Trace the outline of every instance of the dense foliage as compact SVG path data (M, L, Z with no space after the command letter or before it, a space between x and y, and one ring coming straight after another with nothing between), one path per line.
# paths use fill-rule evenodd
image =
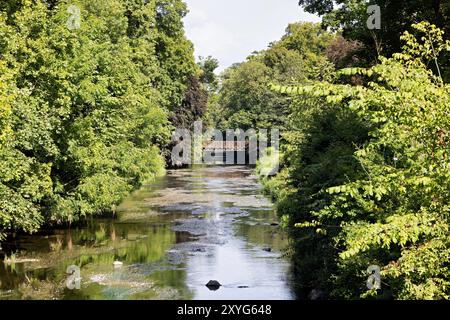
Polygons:
M91 215L113 210L115 205L133 189L164 171L164 162L161 152L170 139L172 125L169 120L192 97L184 97L199 71L194 61L192 44L185 38L182 19L186 12L186 5L180 0L116 0L80 1L8 0L0 3L0 233L16 230L34 232L44 223L70 223ZM72 28L68 22L77 20L77 10L81 13L78 27Z
M293 228L296 252L295 257L299 287L305 296L314 289L315 295L342 298L376 297L402 299L450 299L450 234L449 230L450 208L450 88L426 66L437 59L435 55L450 49L450 42L445 42L442 31L427 22L413 25L418 37L407 32L401 37L405 44L403 51L388 58L380 57L380 63L369 69L344 69L336 74L334 82L319 82L311 85L290 87L274 85L272 89L298 97L293 104L292 124L284 150L284 168L276 178L266 181L266 185L278 202L278 207L286 224ZM367 270L370 265L381 266L382 290L367 290L366 281L369 276ZM364 76L364 85L339 84L339 76Z
M234 65L224 72L220 80L214 74L219 62L210 56L194 62L192 44L185 38L182 19L188 10L182 0L8 0L0 2L0 238L12 231L36 232L43 224L67 224L110 211L131 191L164 172L164 160L173 127L189 128L200 118L221 129L234 128L281 129L281 169L275 177L268 174L277 161L278 153L272 148L257 168L267 191L276 202L281 219L292 235L295 272L300 298L343 298L450 299L450 81L449 4L445 1L406 0L402 1L381 0L376 2L382 9L382 30L369 30L366 25L368 1L299 0L301 6L324 17L323 24L295 23L289 25L284 36L262 51L253 53L245 62ZM367 288L368 266L380 266L382 288Z
M299 0L299 4L307 11L323 16L323 26L341 30L346 40L356 40L362 44L358 53L359 58L367 64L377 63L379 54L388 57L401 50L402 44L400 37L404 31L411 31L411 24L427 21L445 31L447 39L450 39L450 2L445 0L372 0L368 1L356 0ZM370 5L376 5L380 7L381 29L367 29L367 22L372 12L367 10ZM448 82L450 79L450 53L443 53L440 58L440 65L444 77Z
M232 66L222 76L222 84L218 103L220 106L219 111L225 121L218 124L224 128L262 128L269 129L273 127L284 128L289 114L289 99L282 97L271 91L267 90L267 84L271 81L277 81L283 83L294 83L325 79L329 71L333 69L333 64L326 58L326 50L335 38L332 34L321 29L320 25L311 23L295 23L288 26L286 33L280 41L271 44L270 48L250 56L246 62Z

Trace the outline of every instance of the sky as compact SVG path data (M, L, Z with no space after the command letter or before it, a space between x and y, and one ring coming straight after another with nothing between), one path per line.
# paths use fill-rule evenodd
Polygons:
M190 11L184 20L187 37L195 44L195 57L202 56L206 57L210 55L219 60L220 66L216 72L220 72L234 63L244 61L252 52L264 49L272 42L280 39L289 23L300 21L310 21L319 22L320 18L305 12L298 5L298 0L185 0Z

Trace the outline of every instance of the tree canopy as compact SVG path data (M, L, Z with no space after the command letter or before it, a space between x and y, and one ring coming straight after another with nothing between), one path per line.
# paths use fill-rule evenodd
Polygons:
M349 40L357 40L363 44L366 49L361 51L360 58L365 59L368 64L376 63L379 55L388 57L397 52L401 51L403 45L400 38L404 31L412 31L411 24L427 21L435 25L445 32L446 39L450 39L450 2L440 0L377 0L365 1L343 0L299 0L299 5L309 12L323 16L323 26L342 30L345 38ZM381 29L369 30L366 23L370 14L366 9L372 5L380 6L381 13ZM450 59L448 53L444 53L440 58L441 67L445 78L450 80Z
M111 211L130 191L163 172L164 162L161 153L170 140L171 129L170 114L182 106L188 87L192 86L191 77L197 77L199 70L194 60L193 47L184 34L182 19L186 13L186 5L180 0L164 0L144 1L140 0L58 1L23 0L19 1L3 1L0 5L0 129L0 233L12 230L34 232L44 223L70 223L93 215ZM70 7L75 5L80 14L79 28L68 28L68 19L77 19Z
M380 58L380 63L368 69L352 68L337 71L337 76L361 75L367 79L364 86L324 82L294 87L274 85L273 90L300 97L294 101L293 127L284 150L284 170L276 177L265 184L278 201L279 211L293 231L296 243L296 258L300 288L305 294L314 288L326 293L328 297L345 298L448 299L450 279L448 260L450 254L449 207L450 165L449 161L450 103L450 86L428 68L435 55L450 49L449 41L445 42L442 31L426 22L413 25L418 37L406 31L401 38L405 45L403 51L390 58ZM366 270L371 265L380 266L383 283L383 290L367 289L365 281L368 277ZM435 47L435 52L426 49Z
M225 113L225 119L229 120L220 124L225 127L246 129L259 127L269 129L275 126L284 128L286 119L289 112L289 101L267 90L267 85L274 80L286 83L292 83L305 82L313 79L318 80L326 77L327 71L334 67L327 59L326 54L327 48L334 38L332 34L321 29L320 25L311 23L295 23L288 26L286 33L280 41L272 43L269 49L258 52L250 56L247 61L233 66L224 72L222 79L222 84L219 97L219 102Z

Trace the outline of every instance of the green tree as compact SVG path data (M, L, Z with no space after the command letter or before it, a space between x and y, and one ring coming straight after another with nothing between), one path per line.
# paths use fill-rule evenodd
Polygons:
M154 0L156 5L156 26L158 31L155 42L156 52L156 57L160 68L157 75L156 85L163 95L164 99L168 102L167 108L171 111L182 103L188 84L188 78L192 75L198 73L198 68L195 62L193 44L186 38L182 20L188 12L186 5L182 0Z
M207 92L202 86L199 79L194 76L189 77L189 82L187 90L186 90L184 99L181 105L176 110L172 118L172 123L178 128L182 128L193 129L194 122L197 121L202 120L207 110L208 96Z
M448 1L436 0L377 0L365 1L343 0L299 0L299 5L303 6L306 11L323 16L323 26L343 29L343 36L349 40L357 40L365 46L365 50L360 51L359 58L370 64L376 63L379 55L388 57L397 52L401 51L402 44L399 38L405 30L412 31L411 24L427 21L435 25L450 35L450 5ZM366 26L369 15L366 9L371 5L378 5L381 10L381 30L371 30ZM443 54L440 59L440 64L446 79L450 79L449 54Z
M0 50L0 159L0 233L14 230L32 232L44 223L69 223L97 214L110 212L130 191L165 171L162 150L169 143L172 126L169 120L169 111L179 106L190 83L188 78L199 71L194 61L192 45L185 37L181 19L185 13L185 5L180 1L101 0L57 1L24 0L2 2L0 6L0 31L2 35ZM67 9L74 4L81 10L81 28L68 28L67 23L73 12Z
M322 83L300 87L273 87L278 91L298 94L312 101L322 100L325 105L341 108L332 115L349 114L351 122L362 123L363 135L356 125L354 131L339 131L338 135L348 134L347 143L330 144L319 142L328 136L328 141L337 141L335 127L340 122L333 120L325 133L310 131L321 126L315 125L299 133L300 139L307 141L290 148L302 155L298 161L289 156L291 166L283 172L285 184L292 191L280 198L282 206L286 201L300 204L299 210L281 208L290 224L300 229L296 234L297 259L298 267L305 274L314 270L314 275L299 280L305 288L319 288L336 298L392 297L396 299L448 299L450 278L448 259L450 253L449 212L449 135L450 87L426 67L438 53L450 48L449 43L444 41L443 32L428 23L412 25L422 35L417 38L407 32L401 37L406 43L404 51L389 59L381 57L381 63L369 69L347 69L339 73L347 75L359 74L372 80L365 86L356 86ZM383 290L367 290L365 283L368 276L366 270L371 265L379 265L382 271ZM329 167L329 173L321 168L331 162L341 170L333 178L333 166ZM327 183L310 191L319 180ZM309 165L306 160L312 157L319 159ZM318 172L327 176L311 180ZM339 150L339 145L348 148Z

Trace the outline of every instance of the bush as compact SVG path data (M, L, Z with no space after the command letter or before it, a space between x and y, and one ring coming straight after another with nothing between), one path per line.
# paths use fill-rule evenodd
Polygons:
M369 69L348 69L338 72L344 76L359 75L368 79L365 86L340 85L321 82L310 86L296 87L272 86L275 90L300 95L311 103L321 102L320 107L306 108L303 101L303 112L293 116L294 121L305 122L286 148L290 151L284 156L288 185L296 191L290 192L288 197L280 196L279 213L289 215L290 227L299 228L293 232L296 246L296 260L300 286L307 292L314 288L323 289L330 297L346 298L445 299L450 298L450 234L449 230L450 158L450 87L426 67L435 58L434 54L450 48L450 43L443 41L443 32L428 23L423 23L412 26L423 35L418 39L408 32L402 38L406 43L404 51L389 59L381 58L381 63ZM367 290L367 268L372 265L381 266L382 290ZM275 188L275 194L282 194L280 190Z

